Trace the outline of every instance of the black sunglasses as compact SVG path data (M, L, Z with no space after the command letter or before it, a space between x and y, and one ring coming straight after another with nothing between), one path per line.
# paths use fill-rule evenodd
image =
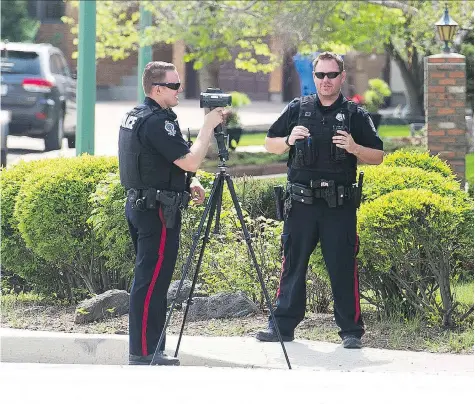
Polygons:
M314 72L315 76L319 79L324 79L326 75L329 79L333 79L337 77L342 73L340 72Z
M151 85L162 86L166 87L172 90L178 90L181 86L181 82L171 83L157 83L155 82Z

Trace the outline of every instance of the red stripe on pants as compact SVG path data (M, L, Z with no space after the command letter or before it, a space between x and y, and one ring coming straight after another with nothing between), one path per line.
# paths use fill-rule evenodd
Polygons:
M144 304L143 316L142 321L142 355L147 357L148 353L146 333L147 327L149 308L151 298L158 276L160 272L164 257L164 253L166 238L166 227L164 222L163 213L161 207L159 209L159 215L162 225L159 248L158 253L158 259L154 271L152 279L147 292Z
M356 256L358 251L359 243L359 239L357 234L356 237L355 249L354 268L354 286L355 308L355 316L354 320L356 324L357 323L360 317L359 288L358 276L357 267L357 263Z

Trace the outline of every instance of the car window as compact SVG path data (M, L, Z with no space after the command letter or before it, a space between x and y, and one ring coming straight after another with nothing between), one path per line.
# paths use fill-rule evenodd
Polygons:
M60 75L62 74L61 67L61 66L58 55L56 54L54 54L50 56L50 65L51 73Z
M24 74L39 75L41 71L40 66L40 59L38 53L34 52L15 51L2 49L1 54L0 64L2 73Z
M60 54L59 53L58 57L61 67L61 71L64 76L70 76L70 72L66 61L62 55Z

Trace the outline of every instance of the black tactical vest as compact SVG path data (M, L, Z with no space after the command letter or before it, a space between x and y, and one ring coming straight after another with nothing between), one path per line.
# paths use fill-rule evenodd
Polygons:
M290 177L298 178L327 179L332 179L344 185L351 185L356 179L357 158L352 154L348 153L342 149L336 150L336 146L332 145L332 138L337 127L344 127L347 132L351 133L351 117L352 113L356 112L356 104L349 101L341 107L324 113L317 107L315 94L307 96L301 97L298 124L307 128L310 133L310 139L308 140L314 155L311 164L297 168L292 165L294 150L289 153L289 160L288 165L290 169ZM344 158L335 160L335 153L339 153Z
M133 188L138 189L145 189L152 188L179 192L185 190L185 185L186 175L184 171L174 164L169 162L158 152L143 145L138 135L140 129L143 123L154 114L162 114L167 115L167 112L149 105L141 104L128 113L127 113L122 122L119 134L119 171L121 184L127 189Z

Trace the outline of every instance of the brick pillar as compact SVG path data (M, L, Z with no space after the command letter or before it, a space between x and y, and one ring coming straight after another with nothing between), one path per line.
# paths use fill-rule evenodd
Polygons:
M430 154L435 155L439 154L441 159L446 160L453 170L463 187L465 182L465 157L467 150L465 132L466 132L465 113L466 87L466 71L465 56L458 54L451 53L447 54L432 55L425 58L424 69L424 98L426 117L428 147Z

